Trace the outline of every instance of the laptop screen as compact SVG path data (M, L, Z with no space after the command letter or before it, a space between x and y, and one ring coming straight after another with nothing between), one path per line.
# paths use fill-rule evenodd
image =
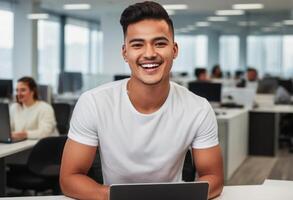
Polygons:
M0 131L0 142L11 142L11 131L10 124L9 109L9 105L4 103L0 103L0 124L1 122Z
M162 200L166 199L171 200L208 200L208 188L209 186L207 182L183 182L181 183L157 183L135 184L115 184L110 186L110 200Z

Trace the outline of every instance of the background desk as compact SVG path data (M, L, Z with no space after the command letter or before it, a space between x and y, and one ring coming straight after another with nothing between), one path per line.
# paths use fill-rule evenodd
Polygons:
M235 171L242 163L246 159L248 152L248 109L215 109L217 113L221 113L217 117L218 126L219 134L219 140L222 150L224 165L224 179L227 180L230 178Z
M264 105L266 106L259 105L261 106L250 111L249 118L249 126L250 124L249 133L249 155L256 155L275 156L277 152L278 148L279 125L280 121L280 114L284 113L293 113L293 105Z
M38 140L26 140L24 141L10 144L6 144L0 143L0 196L4 196L5 194L6 181L5 158L6 157L14 154L31 148L36 144Z

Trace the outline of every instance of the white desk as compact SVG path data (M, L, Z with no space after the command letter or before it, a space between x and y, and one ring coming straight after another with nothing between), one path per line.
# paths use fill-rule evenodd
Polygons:
M285 181L269 180L265 181L263 185L252 185L246 186L248 185L238 186L225 186L222 193L219 197L218 197L213 200L293 200L293 192L292 187L293 185L293 181ZM38 196L36 197L24 197L4 198L0 198L2 200L38 200L36 199L45 200L69 200L73 199L63 196Z
M225 181L229 179L246 158L248 153L248 109L214 109L219 113L225 113L217 115L218 128L219 132L219 140L222 151L223 158L224 164L224 177Z
M5 194L6 180L5 161L5 157L9 156L22 151L32 148L38 141L39 140L26 140L24 141L10 144L6 144L0 143L0 196L4 196Z

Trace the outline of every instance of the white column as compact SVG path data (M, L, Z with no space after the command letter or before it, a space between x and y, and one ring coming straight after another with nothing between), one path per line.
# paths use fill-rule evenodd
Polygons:
M104 14L101 18L101 29L103 33L103 73L108 74L114 74L129 73L129 70L124 61L122 55L121 51L123 43L123 33L122 28L119 22L120 18L120 13L112 13L110 14Z
M23 76L33 76L35 79L37 76L37 28L36 21L34 21L27 19L27 14L31 13L34 9L34 5L32 0L21 0L16 3L14 7L14 35L13 70L13 76L15 80Z

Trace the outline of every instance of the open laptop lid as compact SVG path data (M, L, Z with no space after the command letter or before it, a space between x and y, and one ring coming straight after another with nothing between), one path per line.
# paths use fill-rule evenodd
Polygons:
M156 183L134 184L114 184L110 186L110 195L109 200L168 200L208 200L208 190L209 186L207 182L181 182L179 183Z
M0 103L0 136L0 142L8 143L12 142L11 137L10 116L9 118L9 105L5 103Z

